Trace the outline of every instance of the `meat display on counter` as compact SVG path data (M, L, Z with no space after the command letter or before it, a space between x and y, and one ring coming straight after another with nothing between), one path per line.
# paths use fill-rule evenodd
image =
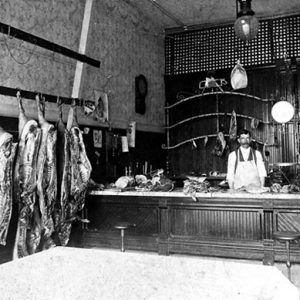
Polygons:
M13 180L12 176L13 164L14 159L16 150L16 143L13 143L13 136L5 131L0 126L0 245L6 245L6 240L9 223L11 218L12 210L12 194Z
M122 176L120 177L119 177L115 183L116 188L118 188L123 189L134 185L134 178L130 176Z
M246 192L254 194L258 194L265 193L270 191L270 188L268 187L261 187L249 185L245 189Z
M19 258L28 255L27 244L27 231L32 221L34 206L36 199L36 189L37 167L37 159L41 136L41 129L38 127L38 123L34 120L28 120L23 109L22 100L18 91L17 95L19 110L19 141L14 172L14 199L17 203L19 212L17 229L13 254L13 258Z
M284 185L282 186L278 183L273 183L270 188L270 191L274 193L299 193L300 191L300 186L299 186L295 184Z
M116 188L125 191L129 191L129 190L146 192L149 191L161 191L168 192L174 190L174 182L168 178L163 174L165 170L161 169L157 169L159 170L154 171L148 176L152 178L147 178L145 175L139 174L134 177L130 176L123 176L119 177L115 183L110 185L109 188Z
M205 192L205 193L210 191L210 184L209 182L205 180L205 177L187 176L188 179L184 180L184 182L183 193L190 196L195 201L197 201L196 194L198 192Z
M169 192L173 190L174 186L174 182L168 178L164 175L164 171L163 169L159 169L153 172L152 171L151 179L147 181L143 180L143 178L139 177L136 178L140 183L138 187L136 189L142 190L141 189L147 189L150 191L158 191Z

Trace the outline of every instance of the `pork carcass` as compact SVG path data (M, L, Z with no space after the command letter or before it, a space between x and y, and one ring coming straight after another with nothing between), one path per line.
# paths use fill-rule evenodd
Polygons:
M38 202L41 215L41 226L43 230L43 243L42 248L45 249L55 246L51 236L54 231L54 225L52 216L56 199L57 188L56 157L56 149L57 133L54 125L47 122L45 118L45 102L44 97L41 102L39 95L36 96L36 101L38 113L38 121L41 128L42 135L37 164L37 190Z
M19 140L14 171L14 199L17 203L19 214L15 243L13 253L13 257L14 259L28 255L27 242L27 233L32 218L33 210L36 199L36 189L37 167L37 157L40 144L41 132L40 128L38 128L38 123L34 120L30 120L26 117L19 91L17 95L19 110Z
M0 245L6 245L6 240L9 223L11 218L12 208L12 194L13 180L12 175L13 163L15 155L16 143L13 143L13 136L5 131L0 126Z
M68 231L69 223L70 222L66 223L66 211L68 203L69 198L70 178L70 150L69 135L67 130L63 122L62 115L62 105L60 102L58 106L59 112L59 117L58 121L56 125L57 131L57 199L55 204L54 213L54 218L55 230L58 234L59 239L62 246L66 246L69 238L68 234L64 234Z
M72 224L73 221L76 220L86 221L81 219L77 214L83 209L85 202L85 196L87 189L92 169L91 165L87 156L83 139L82 133L78 126L76 110L76 105L73 103L70 108L68 118L67 129L69 133L70 149L70 179L69 196L68 203L66 207L66 222L64 223L63 230L64 240L66 244L68 242Z

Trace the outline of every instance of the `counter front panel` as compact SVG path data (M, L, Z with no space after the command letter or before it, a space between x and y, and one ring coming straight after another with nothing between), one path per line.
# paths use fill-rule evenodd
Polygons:
M284 244L273 240L272 235L275 230L281 230L300 231L300 197L296 194L273 194L269 193L261 194L239 193L196 193L197 202L181 192L139 192L91 191L86 202L87 215L91 223L83 232L83 246L88 247L109 247L118 248L120 244L120 232L113 227L118 221L126 221L136 225L136 227L128 229L125 234L125 248L130 249L156 251L160 254L179 253L250 259L261 259L266 264L271 264L276 260L286 261ZM300 261L300 248L298 244L291 244L291 261Z

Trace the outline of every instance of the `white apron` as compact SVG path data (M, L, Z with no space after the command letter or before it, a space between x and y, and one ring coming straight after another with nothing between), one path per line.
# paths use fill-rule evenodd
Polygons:
M254 159L249 161L239 161L239 156L238 154L236 159L238 160L235 176L234 179L234 187L232 188L237 189L243 187L250 186L248 185L260 187L261 185L259 176L256 164Z

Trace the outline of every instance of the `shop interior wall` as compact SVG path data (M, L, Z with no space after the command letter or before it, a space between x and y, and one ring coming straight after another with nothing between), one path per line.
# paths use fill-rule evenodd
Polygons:
M97 92L105 92L108 96L109 108L109 123L96 121L94 117L85 115L83 109L78 108L78 117L80 126L103 130L103 141L108 128L117 133L125 131L130 121L136 121L136 149L130 149L139 153L139 159L143 161L151 159L158 168L163 163L161 145L164 138L164 104L165 100L163 74L164 70L164 47L163 36L160 29L140 11L125 1L109 0L97 1L93 0L93 4L87 43L86 55L100 61L100 69L84 64L82 81L79 97L88 100L95 100ZM1 33L0 40L0 81L2 86L66 97L71 97L75 74L76 61L56 53L51 52ZM12 0L0 2L0 12L1 22L38 36L77 52L79 48L81 30L84 13L85 1L68 0L38 1ZM0 95L1 108L0 115L0 125L17 137L17 125L18 111L16 98ZM148 93L146 99L146 111L143 115L135 112L135 77L142 73L148 80ZM55 123L58 117L58 110L55 103L49 103L46 98L46 120ZM29 99L23 99L26 114L31 118L37 118L36 103ZM102 158L107 173L107 164L109 156L104 148ZM63 119L66 123L69 106L64 104ZM159 151L157 161L154 150ZM149 147L147 141L151 141L153 147Z
M202 119L195 119L170 130L170 146L195 137L218 133L217 123L219 126L219 130L225 134L229 134L230 118L233 110L238 114L265 121L265 123L260 122L257 128L251 128L251 119L237 117L238 129L246 128L252 132L253 138L259 142L252 145L264 153L270 154L267 158L270 164L277 162L299 162L299 113L299 67L296 61L283 62L285 60L279 60L276 65L265 68L245 68L248 76L248 86L244 89L234 91L270 100L268 103L242 96L232 95L214 95L197 98L179 105L169 110L170 125L179 121L194 116L216 112L216 101L218 101L219 112L227 113L227 116L219 116L218 121L216 116L207 117ZM170 172L176 176L183 174L195 174L208 173L212 171L226 172L228 154L238 145L229 143L229 138L225 137L227 145L221 157L214 155L213 150L216 144L216 137L210 137L205 146L204 139L196 140L194 145L190 142L176 148L168 150L168 158L170 162ZM213 74L213 78L224 78L229 85L221 87L226 91L233 91L230 82L231 69L226 70L217 70L213 72L203 72L181 75L165 76L166 92L166 100L169 105L178 101L178 95L182 98L201 93L198 83ZM283 128L281 124L276 123L271 116L271 106L282 98L294 103L296 113L292 121ZM206 89L204 92L217 91L217 89ZM263 143L267 145L264 149Z

